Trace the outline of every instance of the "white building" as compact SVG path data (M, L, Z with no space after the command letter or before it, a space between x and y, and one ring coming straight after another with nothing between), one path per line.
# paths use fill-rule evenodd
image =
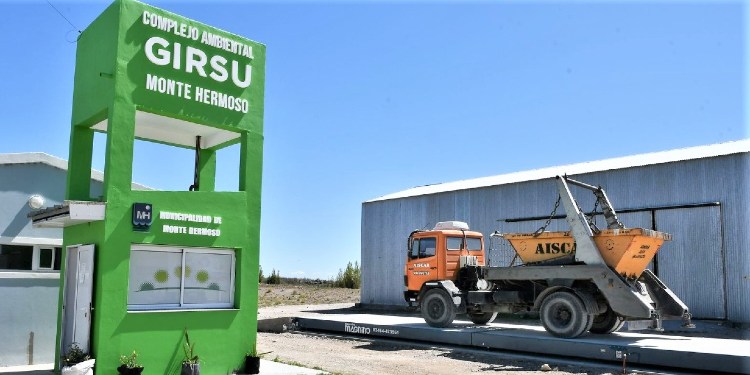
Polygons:
M50 228L33 228L27 214L34 208L45 206L50 207L62 203L65 195L67 172L67 161L44 153L21 153L17 154L0 154L0 302L0 367L36 364L52 364L54 360L60 278L59 274L62 242L62 229ZM93 196L101 195L103 174L92 170L91 192ZM134 184L134 188L148 189L141 185Z

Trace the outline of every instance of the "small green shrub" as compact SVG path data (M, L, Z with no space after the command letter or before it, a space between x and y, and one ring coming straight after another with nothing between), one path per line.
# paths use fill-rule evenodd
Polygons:
M63 365L69 367L90 359L90 356L80 348L78 344L74 342L69 346L67 351L62 357Z
M281 277L278 270L273 269L271 275L266 279L266 283L269 284L281 284Z
M190 364L199 364L199 358L195 351L195 343L191 341L189 337L188 331L185 327L184 332L185 343L184 341L183 346L184 356L183 363Z
M120 358L120 363L126 367L127 368L141 368L144 366L140 364L139 364L137 360L137 353L135 350L129 355L121 355Z
M342 288L359 289L361 284L361 273L360 268L357 261L353 266L350 261L344 271L340 270L336 278L334 279L333 284L334 286Z

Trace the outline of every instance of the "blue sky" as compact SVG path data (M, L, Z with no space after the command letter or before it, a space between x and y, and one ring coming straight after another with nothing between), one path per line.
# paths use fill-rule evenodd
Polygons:
M155 1L150 4L266 44L267 60L261 263L266 273L278 268L283 276L331 277L349 261L359 260L361 202L410 187L571 163L748 138L747 85L747 3L740 1L646 1L624 2L595 1L367 2L342 1L252 2L197 2ZM0 153L40 151L67 158L77 32L46 1L0 2L0 11L6 21L0 24L0 70L2 138ZM192 182L192 151L139 145L136 151L134 180L160 189L185 190ZM84 29L109 3L105 1L50 1L79 29ZM219 187L235 190L237 147L219 155ZM147 161L158 155L163 165L176 165L168 170ZM99 156L94 165L101 170L104 161Z

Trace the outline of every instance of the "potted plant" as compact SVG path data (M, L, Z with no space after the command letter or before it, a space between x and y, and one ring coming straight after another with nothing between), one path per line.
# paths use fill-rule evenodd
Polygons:
M194 350L196 344L191 342L189 336L188 331L185 327L184 333L185 341L183 344L183 348L185 356L182 363L181 375L200 375L200 369L199 358Z
M246 354L245 361L245 374L259 374L260 366L260 357L257 352L257 348L255 342L250 351Z
M95 360L90 358L89 354L85 352L79 347L77 343L72 343L61 357L62 364L61 373L62 375L89 374L93 375L93 368Z
M122 375L140 375L143 371L144 367L137 362L137 352L134 350L131 355L120 355L120 361L121 365L117 369L118 373Z
M80 348L78 344L74 342L75 343L71 343L64 355L61 357L64 367L70 367L82 362L90 359L90 356Z

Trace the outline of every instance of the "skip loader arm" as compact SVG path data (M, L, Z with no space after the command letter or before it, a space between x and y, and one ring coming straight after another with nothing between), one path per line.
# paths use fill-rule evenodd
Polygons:
M557 176L558 186L561 201L566 212L566 218L577 245L575 256L576 260L588 266L595 266L598 271L590 270L582 273L592 273L590 280L594 281L599 289L605 296L613 310L626 317L637 318L652 318L654 328L661 328L661 317L682 317L685 326L691 326L689 311L685 304L660 280L650 271L646 269L638 280L626 280L606 265L599 249L592 238L594 234L585 214L581 212L569 188L569 184L592 191L596 198L606 220L608 229L624 229L623 225L619 220L604 190L600 187L594 186L571 179L566 176Z
M576 242L576 250L575 255L576 261L582 262L588 265L606 265L597 247L592 239L593 233L584 214L580 210L571 193L567 182L592 190L601 190L601 189L570 179L566 176L557 176L558 186L561 201L566 213L566 220L570 226L572 234ZM605 199L607 195L602 195Z

